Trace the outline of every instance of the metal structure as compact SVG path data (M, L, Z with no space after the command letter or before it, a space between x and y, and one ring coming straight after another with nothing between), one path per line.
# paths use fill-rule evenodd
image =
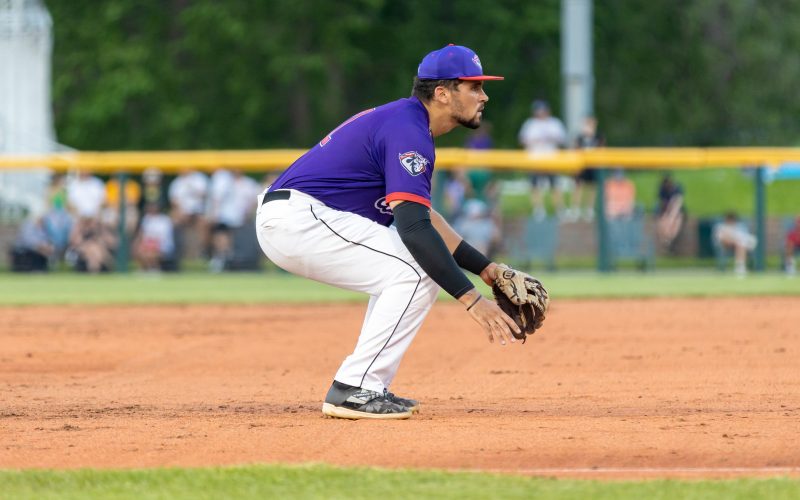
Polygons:
M51 91L52 22L48 12L41 0L0 0L0 90L0 155L32 153L49 153L63 149L55 141L51 107ZM26 212L40 210L48 182L48 172L43 168L14 171L0 171L0 218L15 220L21 218Z
M578 134L584 117L594 114L594 105L593 44L592 0L561 0L561 63L563 103L563 118L570 138L574 138Z

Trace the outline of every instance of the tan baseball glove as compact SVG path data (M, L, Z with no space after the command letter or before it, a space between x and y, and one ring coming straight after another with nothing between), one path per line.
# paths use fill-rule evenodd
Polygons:
M493 289L494 297L499 307L514 320L520 329L521 333L512 332L516 338L525 341L528 335L531 335L542 326L549 306L549 297L548 293L540 281L525 273L513 269L504 264L499 264L496 273Z

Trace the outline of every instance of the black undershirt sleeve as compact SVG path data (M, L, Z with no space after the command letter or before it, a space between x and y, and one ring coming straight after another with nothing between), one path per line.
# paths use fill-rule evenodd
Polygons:
M439 285L449 294L457 299L475 287L460 269L439 233L432 225L429 209L423 205L415 202L404 201L393 208L395 224L401 239L422 269Z
M469 271L476 275L480 275L482 271L491 264L491 261L479 251L470 245L463 239L461 242L453 253L454 260L460 267Z

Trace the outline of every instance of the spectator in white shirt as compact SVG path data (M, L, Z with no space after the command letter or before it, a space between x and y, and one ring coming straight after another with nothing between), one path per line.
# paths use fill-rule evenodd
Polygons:
M732 251L734 255L734 270L737 276L745 276L747 272L746 261L748 252L752 252L757 247L757 237L750 233L745 223L743 223L735 212L727 212L723 221L719 222L714 226L712 234L714 241L723 249Z
M212 271L217 272L224 270L228 265L233 257L233 231L244 226L251 218L255 212L256 205L253 201L264 188L258 183L238 170L231 171L219 170L212 175L212 179L210 192L208 217L211 225L211 239L212 255L209 266Z
M168 196L171 207L172 218L176 231L178 253L180 257L198 257L205 252L208 244L208 231L205 216L206 199L209 186L208 176L201 172L191 169L185 169L170 184L168 190Z
M148 203L145 207L145 214L142 218L138 232L133 244L134 256L142 269L146 271L159 271L164 269L165 263L170 261L174 258L175 248L173 233L174 229L171 217L161 212L157 203Z
M82 169L77 176L69 180L66 187L67 193L67 202L70 209L76 217L99 219L103 207L106 201L106 190L103 181L89 172Z
M531 156L549 155L566 146L567 140L566 130L561 120L551 115L550 106L545 100L535 100L532 105L532 115L523 124L519 132L518 138L519 142ZM531 197L535 217L541 219L546 217L546 210L544 200L544 192L552 188L551 196L554 208L559 215L563 215L563 207L562 190L569 187L570 178L536 171L531 177L532 188Z
M209 181L207 176L203 173L198 171L189 169L184 171L170 183L168 194L176 222L183 223L188 218L200 216L204 214Z

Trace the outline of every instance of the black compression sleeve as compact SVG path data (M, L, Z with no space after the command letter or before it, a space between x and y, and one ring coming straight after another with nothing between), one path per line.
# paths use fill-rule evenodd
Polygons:
M401 239L422 269L451 296L458 298L475 287L464 274L456 263L443 240L432 224L429 209L420 203L404 201L393 208L395 224Z
M478 276L485 268L491 264L491 261L479 251L470 245L463 239L461 242L453 253L453 256L456 262L460 267L469 271Z

